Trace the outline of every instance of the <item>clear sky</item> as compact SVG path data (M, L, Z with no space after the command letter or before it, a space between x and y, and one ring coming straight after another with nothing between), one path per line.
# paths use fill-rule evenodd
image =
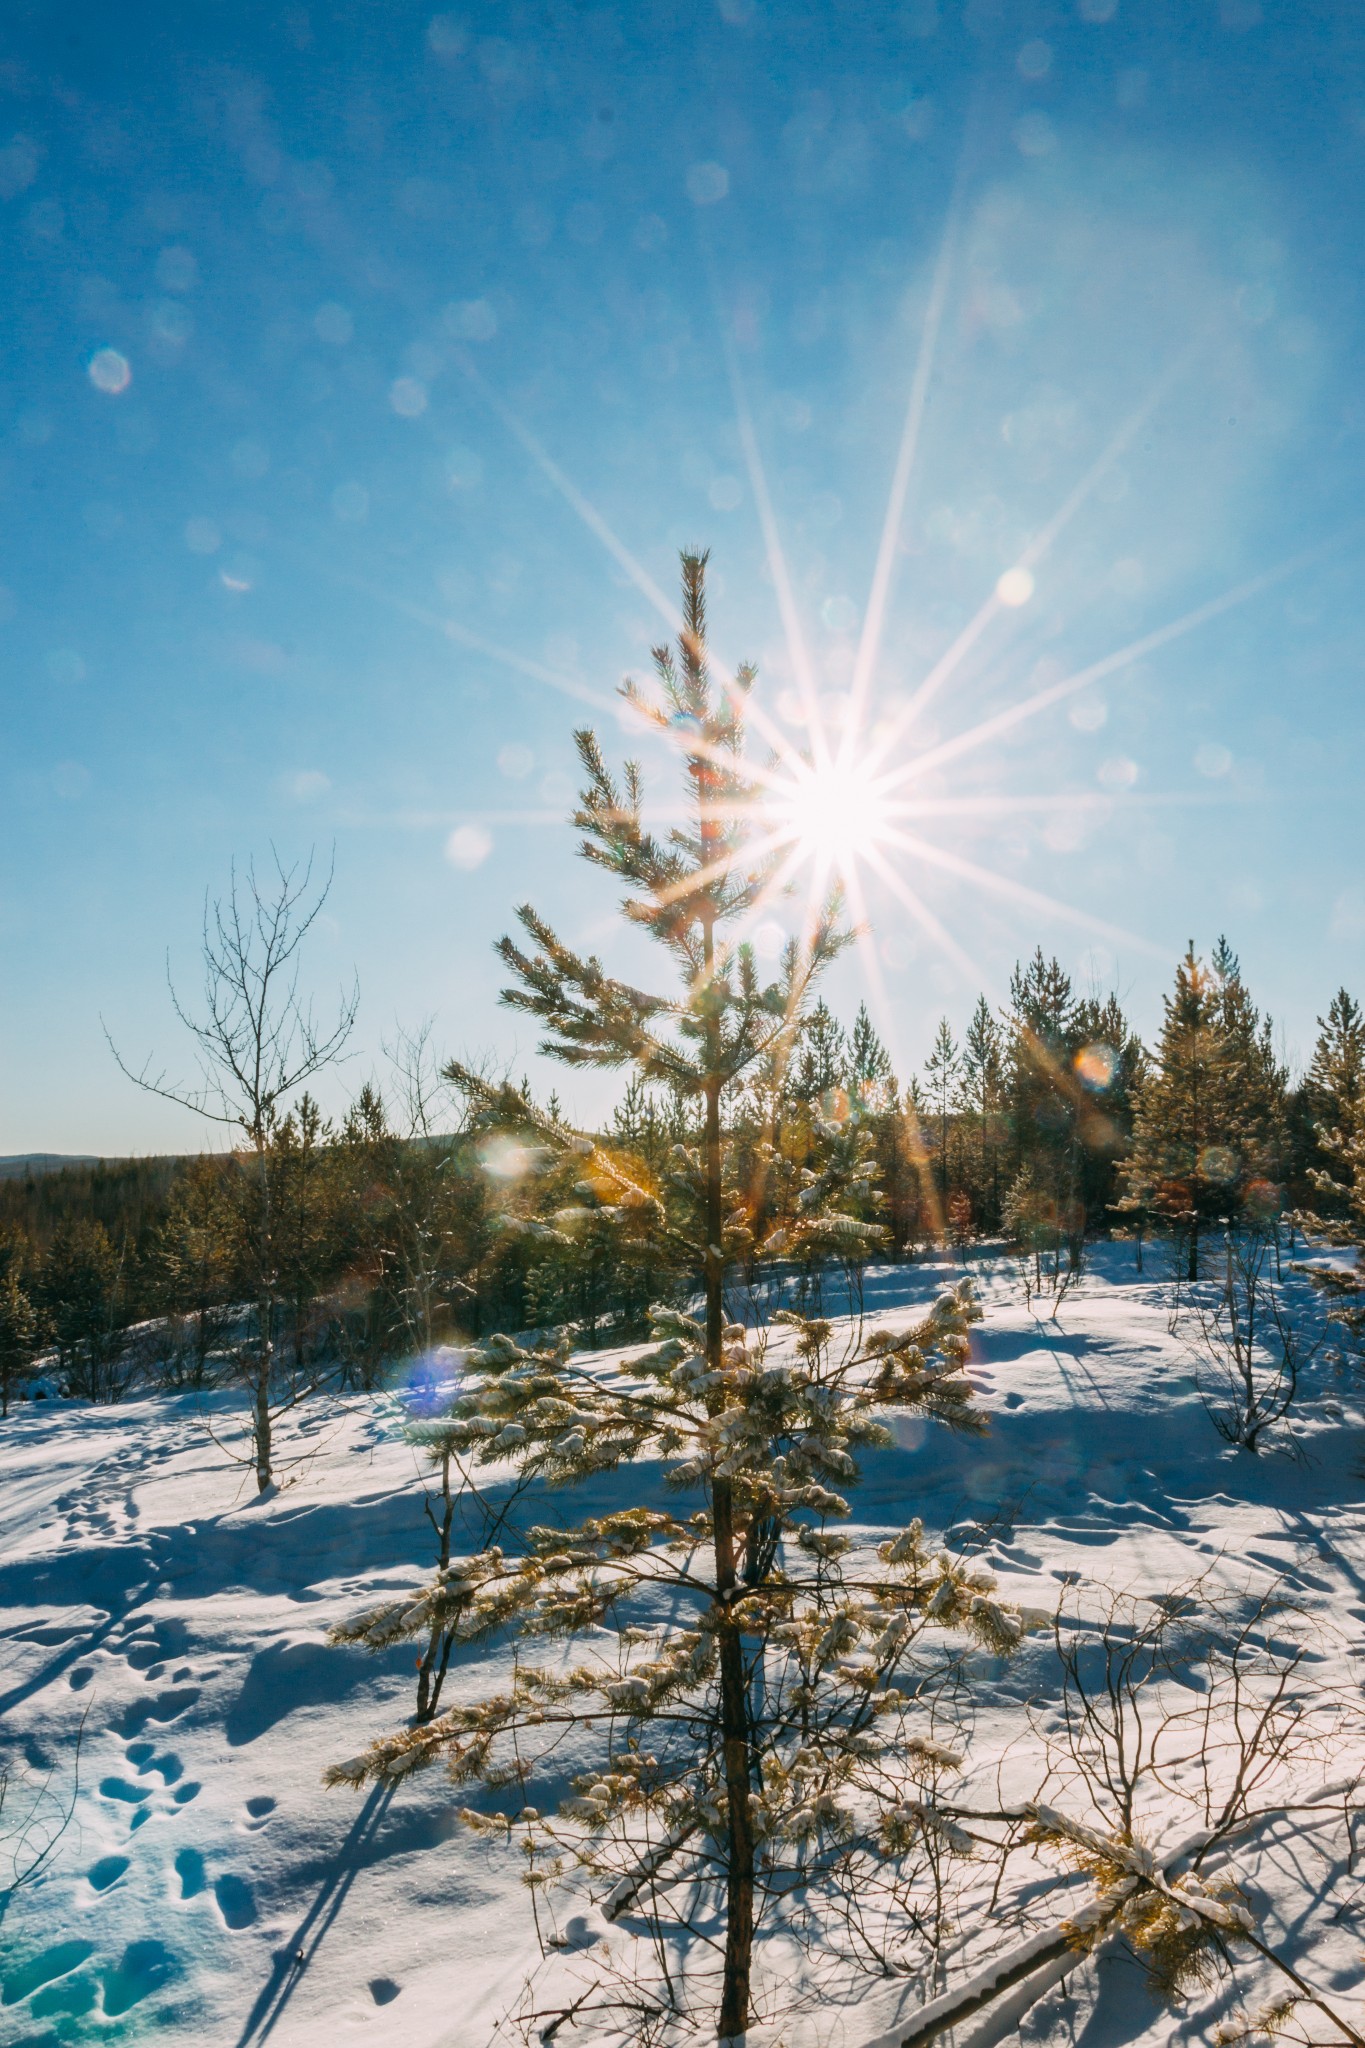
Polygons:
M649 591L673 592L680 545L710 544L717 649L759 663L761 702L800 746L801 665L835 726L864 652L874 726L917 704L895 760L931 759L904 787L929 806L866 884L874 953L842 962L831 994L846 1014L869 989L903 1075L922 1059L941 1011L963 1022L980 987L1001 1000L1014 959L1041 941L1085 981L1115 981L1149 1031L1179 949L1229 932L1253 988L1300 1054L1339 982L1365 995L1361 804L1364 510L1365 15L1348 0L918 0L872 7L765 0L425 9L407 4L99 6L11 0L0 26L0 1150L144 1151L200 1142L191 1120L139 1097L113 1066L99 1018L132 1060L186 1065L165 990L165 959L193 997L201 901L247 856L335 856L335 885L307 970L321 997L358 972L361 1028L333 1104L375 1067L384 1038L429 1016L448 1050L498 1048L535 1072L532 1033L498 1008L494 940L529 896L575 940L624 965L608 885L573 860L571 727L586 714L624 749L610 694L665 629ZM996 715L1101 664L1098 675L1009 724ZM884 618L865 630L883 536ZM603 1095L560 1079L567 1103L590 1115ZM900 450L904 505L886 523Z

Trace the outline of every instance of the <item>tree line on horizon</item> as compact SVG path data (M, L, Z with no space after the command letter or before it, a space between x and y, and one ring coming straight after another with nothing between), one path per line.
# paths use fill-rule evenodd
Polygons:
M117 1399L139 1381L174 1387L206 1385L248 1331L263 1262L272 1269L273 1344L301 1384L327 1366L366 1389L444 1341L567 1324L586 1343L639 1335L655 1300L684 1301L698 1280L543 1143L539 1122L562 1123L557 1097L538 1109L527 1084L500 1086L495 1104L439 1068L424 1033L395 1047L387 1085L369 1081L337 1123L305 1092L271 1123L266 1148L275 1194L267 1244L261 1241L253 1158L245 1151L86 1164L0 1181L0 1404L45 1357L64 1387L86 1399ZM1038 951L1014 971L1004 1011L979 998L959 1037L943 1017L922 1070L902 1086L864 1005L846 1030L822 999L812 1007L780 1069L751 1076L723 1104L737 1163L730 1199L751 1244L768 1241L779 1222L792 1232L780 1277L813 1304L831 1263L852 1283L869 1260L992 1237L1075 1270L1093 1236L1169 1237L1188 1276L1197 1275L1200 1236L1242 1220L1273 1228L1299 1215L1343 1227L1351 1215L1350 1181L1334 1179L1363 1117L1365 1018L1344 988L1323 1015L1307 1073L1292 1079L1225 939L1205 964L1191 947L1179 964L1155 1047L1143 1046L1115 996L1078 995L1059 961ZM695 1138L696 1113L680 1095L634 1077L598 1139L656 1187ZM846 1222L802 1229L813 1191ZM740 1259L750 1289L766 1279L758 1261Z

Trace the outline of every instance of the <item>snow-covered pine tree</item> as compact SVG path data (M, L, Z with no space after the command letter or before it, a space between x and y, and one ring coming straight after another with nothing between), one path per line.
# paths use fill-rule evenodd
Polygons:
M568 1141L693 1264L702 1284L702 1316L661 1311L655 1349L605 1373L573 1359L567 1342L528 1351L499 1336L474 1351L452 1421L470 1460L569 1488L647 1456L663 1461L671 1487L700 1497L695 1513L670 1512L656 1500L529 1532L522 1556L495 1548L455 1561L420 1598L367 1618L372 1633L426 1639L439 1626L471 1645L508 1630L520 1639L514 1670L500 1692L382 1741L330 1773L331 1782L393 1781L443 1759L454 1779L512 1793L506 1821L470 1814L474 1827L520 1828L534 1877L561 1851L658 1901L677 1871L716 1900L720 1922L719 2037L741 2038L750 2020L754 1933L761 1906L820 1876L823 1846L855 1836L870 1859L907 1857L926 1818L918 1788L943 1755L913 1733L914 1700L895 1680L925 1626L956 1626L999 1651L1018 1638L1020 1620L995 1602L988 1580L926 1550L918 1523L850 1570L850 1543L828 1524L846 1515L859 1449L888 1440L880 1411L909 1407L963 1428L976 1424L962 1367L977 1310L966 1282L899 1337L882 1332L833 1356L828 1326L788 1316L759 1338L726 1317L726 1264L752 1231L743 1208L726 1211L725 1107L749 1067L800 1027L813 979L840 942L829 914L768 989L729 933L759 897L764 878L745 850L761 824L759 794L743 770L740 712L753 672L718 690L707 667L703 556L683 556L684 622L677 653L656 649L657 694L627 688L628 701L682 751L692 818L661 844L644 826L639 771L614 782L590 733L578 737L588 783L578 815L586 857L626 883L625 915L668 953L681 984L674 993L645 994L571 952L529 907L520 916L538 951L501 948L518 981L509 998L546 1025L545 1050L571 1063L623 1067L701 1103L701 1135L657 1189L641 1188L590 1138ZM592 1747L593 1764L550 1818L526 1804L531 1780L571 1731ZM523 1651L581 1637L583 1662L531 1663Z

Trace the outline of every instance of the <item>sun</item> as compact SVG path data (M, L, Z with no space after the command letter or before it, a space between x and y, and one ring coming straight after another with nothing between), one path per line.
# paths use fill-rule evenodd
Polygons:
M889 825L888 805L878 776L867 763L835 758L814 765L801 761L769 794L767 806L779 836L821 868L843 869L875 849Z

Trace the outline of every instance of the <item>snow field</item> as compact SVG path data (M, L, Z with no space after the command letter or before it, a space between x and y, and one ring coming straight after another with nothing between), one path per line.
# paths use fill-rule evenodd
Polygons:
M394 2041L406 2048L484 2048L530 1977L538 2005L585 1981L600 1943L632 1940L628 1924L609 1929L587 1893L557 1901L557 1945L542 1959L516 1853L467 1836L452 1816L468 1796L435 1772L366 1796L322 1788L322 1772L411 1711L414 1655L407 1647L378 1658L326 1645L329 1624L426 1576L431 1541L399 1398L351 1398L339 1416L305 1409L286 1486L258 1502L212 1442L192 1398L21 1412L0 1429L0 1746L15 1775L5 1823L47 1778L50 1798L67 1799L80 1772L72 1821L42 1882L16 1893L0 1928L0 2041L34 2048L157 2037L230 2048ZM1358 1472L1365 1435L1359 1410L1324 1358L1310 1372L1298 1413L1301 1455L1236 1453L1217 1436L1195 1387L1188 1325L1171 1334L1165 1280L1133 1275L1131 1247L1104 1247L1054 1323L1027 1312L1008 1268L984 1269L971 1375L993 1427L983 1442L902 1417L893 1449L870 1456L853 1497L855 1538L874 1543L920 1513L932 1535L982 1550L1009 1600L1099 1613L1109 1591L1152 1597L1203 1575L1233 1592L1279 1583L1331 1631L1319 1668L1332 1683L1355 1683L1348 1655L1365 1623L1365 1542ZM1361 2017L1362 1948L1337 1841L1276 1825L1237 1864L1274 1906L1265 1924ZM1118 1951L1072 1972L1017 2022L1026 2042L1161 2045L1206 2039L1232 2001L1220 1990L1174 2011L1155 2004L1133 1962ZM1057 1683L1051 1637L1034 1636L1008 1665L980 1657L967 1791L1031 1791L1025 1703L1045 1711ZM921 2002L915 1986L862 1979L794 1997L784 2042L863 2048ZM942 1266L873 1269L866 1288L869 1321L893 1324L958 1270ZM618 1475L562 1505L574 1515L639 1497L641 1475ZM499 1654L487 1652L452 1670L448 1699L491 1689ZM762 1967L780 1979L807 1966L775 1946ZM230 1422L230 1402L214 1397L214 1428ZM560 1513L540 1492L528 1519Z

